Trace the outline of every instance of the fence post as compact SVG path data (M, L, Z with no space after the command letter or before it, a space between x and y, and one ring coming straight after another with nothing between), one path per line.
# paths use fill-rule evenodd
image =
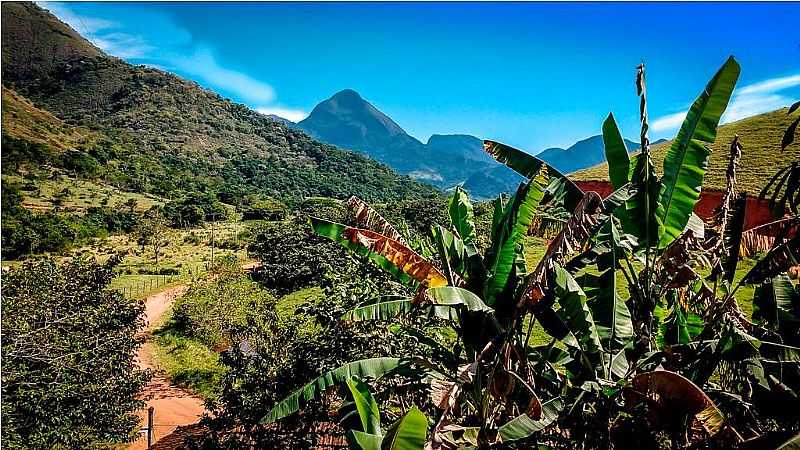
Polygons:
M153 427L154 409L153 405L148 408L148 414L147 437L147 449L150 449L152 445L153 435Z

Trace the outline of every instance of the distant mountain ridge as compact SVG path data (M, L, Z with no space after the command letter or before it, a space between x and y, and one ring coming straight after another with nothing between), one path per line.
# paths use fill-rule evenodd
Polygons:
M468 135L433 135L426 144L409 135L393 120L351 89L345 89L318 104L307 118L297 123L298 128L319 140L344 148L361 152L392 167L402 173L433 184L441 188L447 188L464 181L471 173L491 167L496 163L482 151L482 140Z
M341 147L361 152L389 166L402 173L445 189L461 185L476 198L492 198L503 192L512 192L523 178L495 161L483 151L482 140L474 136L463 134L443 135L434 133L425 144L406 133L402 127L352 89L345 89L318 104L307 118L297 123L297 127L316 139ZM601 135L595 135L580 141L565 149L556 147L547 149L536 155L561 172L566 174L605 162L604 143ZM636 150L640 146L631 140L624 139L630 152Z

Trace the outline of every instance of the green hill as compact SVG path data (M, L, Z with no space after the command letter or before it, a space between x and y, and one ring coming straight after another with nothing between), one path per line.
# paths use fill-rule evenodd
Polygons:
M172 198L195 192L210 193L226 203L236 204L246 195L258 194L294 201L306 196L345 197L354 194L375 200L433 195L433 188L396 174L389 168L360 155L317 142L301 132L224 98L194 83L156 69L132 65L103 53L54 16L31 3L2 3L2 24L3 86L11 90L3 97L32 105L53 124L65 124L92 133L93 139L71 139L58 143L64 134L52 133L45 137L22 131L37 128L28 123L32 115L11 117L3 108L3 126L10 122L21 132L4 135L3 170L7 175L26 163L15 159L31 158L29 141L45 146L34 150L43 154L28 163L45 167L63 165L64 159L52 156L67 147L73 150L69 156L82 162L75 171L77 175L101 180L122 190L149 193ZM81 173L81 167L91 167L92 171Z
M716 140L711 147L712 152L709 158L709 166L705 176L704 188L724 190L726 185L725 172L727 168L730 144L734 136L738 134L743 150L737 174L737 182L740 190L756 195L766 184L771 176L780 168L786 166L788 162L800 160L800 143L796 142L782 152L780 146L783 134L791 122L791 117L787 115L787 107L720 126ZM607 163L573 173L570 178L585 181L608 181ZM658 172L662 172L663 160L672 142L671 140L652 146L652 158Z

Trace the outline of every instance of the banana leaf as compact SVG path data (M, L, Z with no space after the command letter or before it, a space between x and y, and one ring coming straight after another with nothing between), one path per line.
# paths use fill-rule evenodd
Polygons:
M368 386L360 380L352 378L344 380L350 392L357 410L361 423L363 432L368 434L381 435L380 417L380 412L377 403L369 390Z
M426 287L444 286L448 284L447 278L431 263L408 247L388 237L370 230L355 228L322 219L311 217L311 224L316 233L332 240L357 253L367 257L402 281L407 282L412 279Z
M659 194L661 190L661 184L656 175L655 169L649 154L640 154L632 159L630 180L635 189L635 194L625 203L625 211L619 214L626 234L637 236L640 248L655 246L663 229L663 224L657 213L659 208Z
M457 287L446 286L446 287L431 288L426 291L427 296L434 306L464 306L468 310L472 312L480 312L490 313L494 310L485 304L478 296L468 290Z
M346 436L351 449L366 450L381 450L381 445L383 438L383 436L361 432L357 430L349 430Z
M497 234L493 239L492 246L487 258L490 269L490 275L485 288L485 297L489 305L494 304L498 294L505 290L511 275L514 271L518 252L518 247L521 246L534 217L536 209L543 198L545 186L548 181L547 169L543 168L527 184L521 185L507 207L502 220L498 227Z
M587 302L586 295L577 282L568 271L556 264L555 269L555 297L560 307L556 312L572 334L577 337L582 351L592 365L596 368L601 362L603 348L598 330Z
M287 397L276 404L260 421L263 424L271 423L293 414L299 410L302 402L308 401L325 392L328 388L342 383L349 378L356 377L360 379L370 378L378 379L386 375L401 373L412 365L412 359L385 357L378 357L350 362L323 374L295 391Z
M800 235L795 235L787 240L774 245L766 255L762 258L745 274L740 283L743 284L759 284L768 279L785 272L792 266L800 265Z
M448 210L451 222L459 237L466 246L474 243L476 238L474 219L473 207L466 192L459 187L456 187L455 191L450 201Z
M405 238L400 234L394 226L385 219L367 203L356 196L351 196L347 202L347 208L349 217L354 227L367 229L379 233L397 241L402 244L407 245Z
M796 288L787 275L783 274L775 277L759 286L755 290L753 300L753 322L764 324L775 329L783 329L782 325L788 322L800 322L800 316L795 315L799 312L795 305L800 304L800 289Z
M627 148L623 138L614 118L613 114L610 113L602 126L605 155L608 162L609 174L610 180L614 190L618 189L629 182L630 160Z
M715 142L718 123L726 109L740 72L740 66L731 56L713 77L689 110L681 128L664 160L664 170L658 208L658 217L664 227L659 239L659 248L664 248L682 233L699 198L705 172L707 168L710 151L706 146Z
M564 406L561 397L557 397L542 403L542 417L538 420L533 420L525 414L518 416L498 428L498 440L502 443L515 441L524 439L539 431L547 427L557 420L559 414Z
M583 191L571 180L557 170L540 159L525 152L506 145L484 139L484 150L499 162L504 164L524 177L530 179L536 176L545 167L551 179L558 179L561 183L553 183L547 190L547 204L550 198L560 198L565 209L572 211L583 196Z
M596 264L599 274L587 272L579 279L587 298L587 302L591 311L601 342L607 351L622 349L633 336L633 325L631 319L631 313L627 307L625 299L621 298L617 281L617 271L624 256L623 251L632 251L623 240L613 219L607 222L600 230L596 238L595 248L598 253Z
M423 450L426 442L428 421L426 417L419 409L414 406L402 417L388 429L383 439L381 450Z

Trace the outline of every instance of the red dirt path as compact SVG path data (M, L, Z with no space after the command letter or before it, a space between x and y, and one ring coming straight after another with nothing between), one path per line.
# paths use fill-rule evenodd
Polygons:
M155 326L176 299L186 292L188 286L183 285L170 288L150 296L145 300L147 327L143 332L148 339L140 349L137 355L137 362L139 367L152 369L155 373L152 379L141 395L147 402L147 407L140 412L141 426L146 426L147 410L150 406L154 407L154 442L172 433L177 427L196 423L204 411L203 400L186 390L172 384L161 369L160 370L153 358L153 344L150 340ZM140 438L129 447L132 450L142 450L147 448L146 434L141 434Z

